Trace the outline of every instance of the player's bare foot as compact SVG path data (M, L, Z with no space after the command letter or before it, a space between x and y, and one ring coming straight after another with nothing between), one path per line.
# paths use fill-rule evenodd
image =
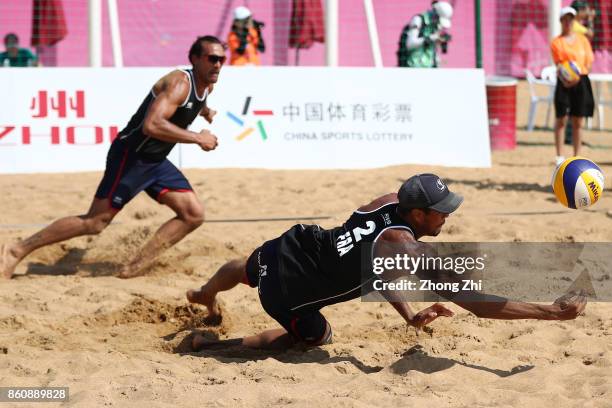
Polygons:
M199 351L206 347L206 346L208 342L203 335L199 334L195 334L192 340L192 350L195 351Z
M222 340L206 338L205 334L196 333L193 337L191 342L192 350L197 352L204 349L213 350L226 349L229 347L239 347L243 344L243 339L239 338Z
M130 266L126 266L121 269L121 270L118 275L119 278L123 279L127 279L136 277L144 275L147 271L143 268L139 269L128 267Z
M186 293L187 300L191 303L196 303L201 304L207 307L209 314L206 319L212 321L220 320L221 316L221 308L216 300L216 296L211 295L204 290L204 286L199 290L188 290Z
M6 244L2 244L0 247L0 278L10 279L12 276L17 265L20 259L14 255L11 250L10 246Z

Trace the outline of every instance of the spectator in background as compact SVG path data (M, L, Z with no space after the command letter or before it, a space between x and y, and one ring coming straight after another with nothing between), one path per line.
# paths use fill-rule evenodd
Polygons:
M588 3L584 1L573 1L571 6L576 12L576 17L573 24L572 29L573 32L579 33L585 35L592 43L594 36L594 25L595 13L593 9L591 9Z
M248 8L241 6L234 9L234 20L227 41L230 52L230 65L261 65L259 53L265 51L265 46L261 31L264 24L253 19L251 12Z
M558 75L554 98L556 116L555 129L556 164L558 165L565 160L561 152L561 133L566 121L565 117L569 114L571 121L573 137L573 151L575 157L579 154L581 146L581 137L580 130L583 118L593 116L594 102L592 88L588 77L593 61L593 52L587 37L572 30L576 12L572 7L565 7L561 10L560 19L563 32L551 42L551 50L554 63L558 65L567 61L574 62L580 71L580 77L575 82L568 82L562 75Z
M5 52L0 53L0 66L21 67L38 66L38 60L35 54L33 54L28 48L19 48L19 40L17 35L13 33L8 33L4 38Z
M450 3L443 1L433 1L431 9L422 14L417 15L412 18L409 24L405 26L400 37L399 47L397 52L398 60L398 66L403 67L431 68L439 66L439 57L437 51L438 45L443 53L447 53L447 47L451 37L446 31L451 27L451 20L453 13L453 8Z
M576 16L571 30L575 33L585 35L592 43L594 38L594 25L595 11L589 7L588 3L584 1L573 1L570 7L576 10ZM567 145L573 145L573 138L572 127L570 123L568 123L565 128L565 134L564 143Z

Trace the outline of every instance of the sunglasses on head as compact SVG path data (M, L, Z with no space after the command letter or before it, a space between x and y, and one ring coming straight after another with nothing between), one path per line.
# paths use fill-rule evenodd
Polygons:
M226 60L226 56L208 55L207 58L208 61L212 64L220 63L222 65L224 64Z

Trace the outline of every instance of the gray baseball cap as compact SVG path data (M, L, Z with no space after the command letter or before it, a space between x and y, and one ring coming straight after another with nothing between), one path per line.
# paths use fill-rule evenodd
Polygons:
M460 206L463 201L463 197L461 195L451 192L443 181L437 175L429 173L415 175L411 177L403 183L398 192L399 204L401 208L407 209L420 208L420 209L427 208L432 209L441 213L449 214L453 212Z

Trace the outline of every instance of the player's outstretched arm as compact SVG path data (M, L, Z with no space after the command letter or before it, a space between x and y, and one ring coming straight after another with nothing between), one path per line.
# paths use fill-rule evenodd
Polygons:
M544 305L522 302L517 302L502 298L491 299L491 295L484 295L490 300L484 301L461 301L451 300L456 304L482 318L499 319L526 319L549 320L571 320L576 318L584 311L587 302L584 294L580 293L569 297L565 296L557 300L551 305Z
M552 305L544 305L532 303L513 301L499 296L486 294L471 290L469 294L463 293L456 293L446 290L439 290L435 293L482 318L499 319L527 319L550 320L567 320L574 319L584 311L587 302L584 293L566 295L558 299ZM395 257L398 253L402 255L406 254L410 257L418 257L424 254L428 256L435 256L435 252L431 246L415 240L410 234L399 231L386 231L376 249L377 256ZM413 272L421 279L429 280L435 283L441 283L440 287L450 287L449 283L461 282L461 276L449 271L425 271L421 269ZM393 277L393 270L388 276Z
M487 294L476 291L462 292L457 293L447 290L435 290L437 294L481 318L510 320L515 319L560 320L574 319L584 311L587 301L584 293L574 294L568 294L558 299L552 305L547 305L516 301L495 295ZM420 270L416 272L418 278L430 280L435 283L440 283L442 287L449 287L451 283L461 283L461 276L451 271L430 271L424 272Z
M460 292L456 293L448 290L436 290L437 294L482 318L511 320L516 319L561 320L569 320L574 319L584 311L587 302L585 293L567 294L559 298L552 305L547 305L516 301L495 295L487 294L478 291ZM452 271L430 271L424 272L420 270L415 273L422 279L428 279L435 283L441 283L440 287L450 287L452 283L461 282L461 275L457 275Z
M546 305L526 302L514 301L500 296L474 291L453 292L449 290L437 290L436 293L481 318L510 320L515 319L560 320L574 319L582 313L586 306L586 297L584 293L574 294L568 294L558 299L552 305ZM453 271L428 271L416 270L418 278L430 280L435 283L441 283L440 287L452 287L453 283L461 285L462 275L457 274Z

